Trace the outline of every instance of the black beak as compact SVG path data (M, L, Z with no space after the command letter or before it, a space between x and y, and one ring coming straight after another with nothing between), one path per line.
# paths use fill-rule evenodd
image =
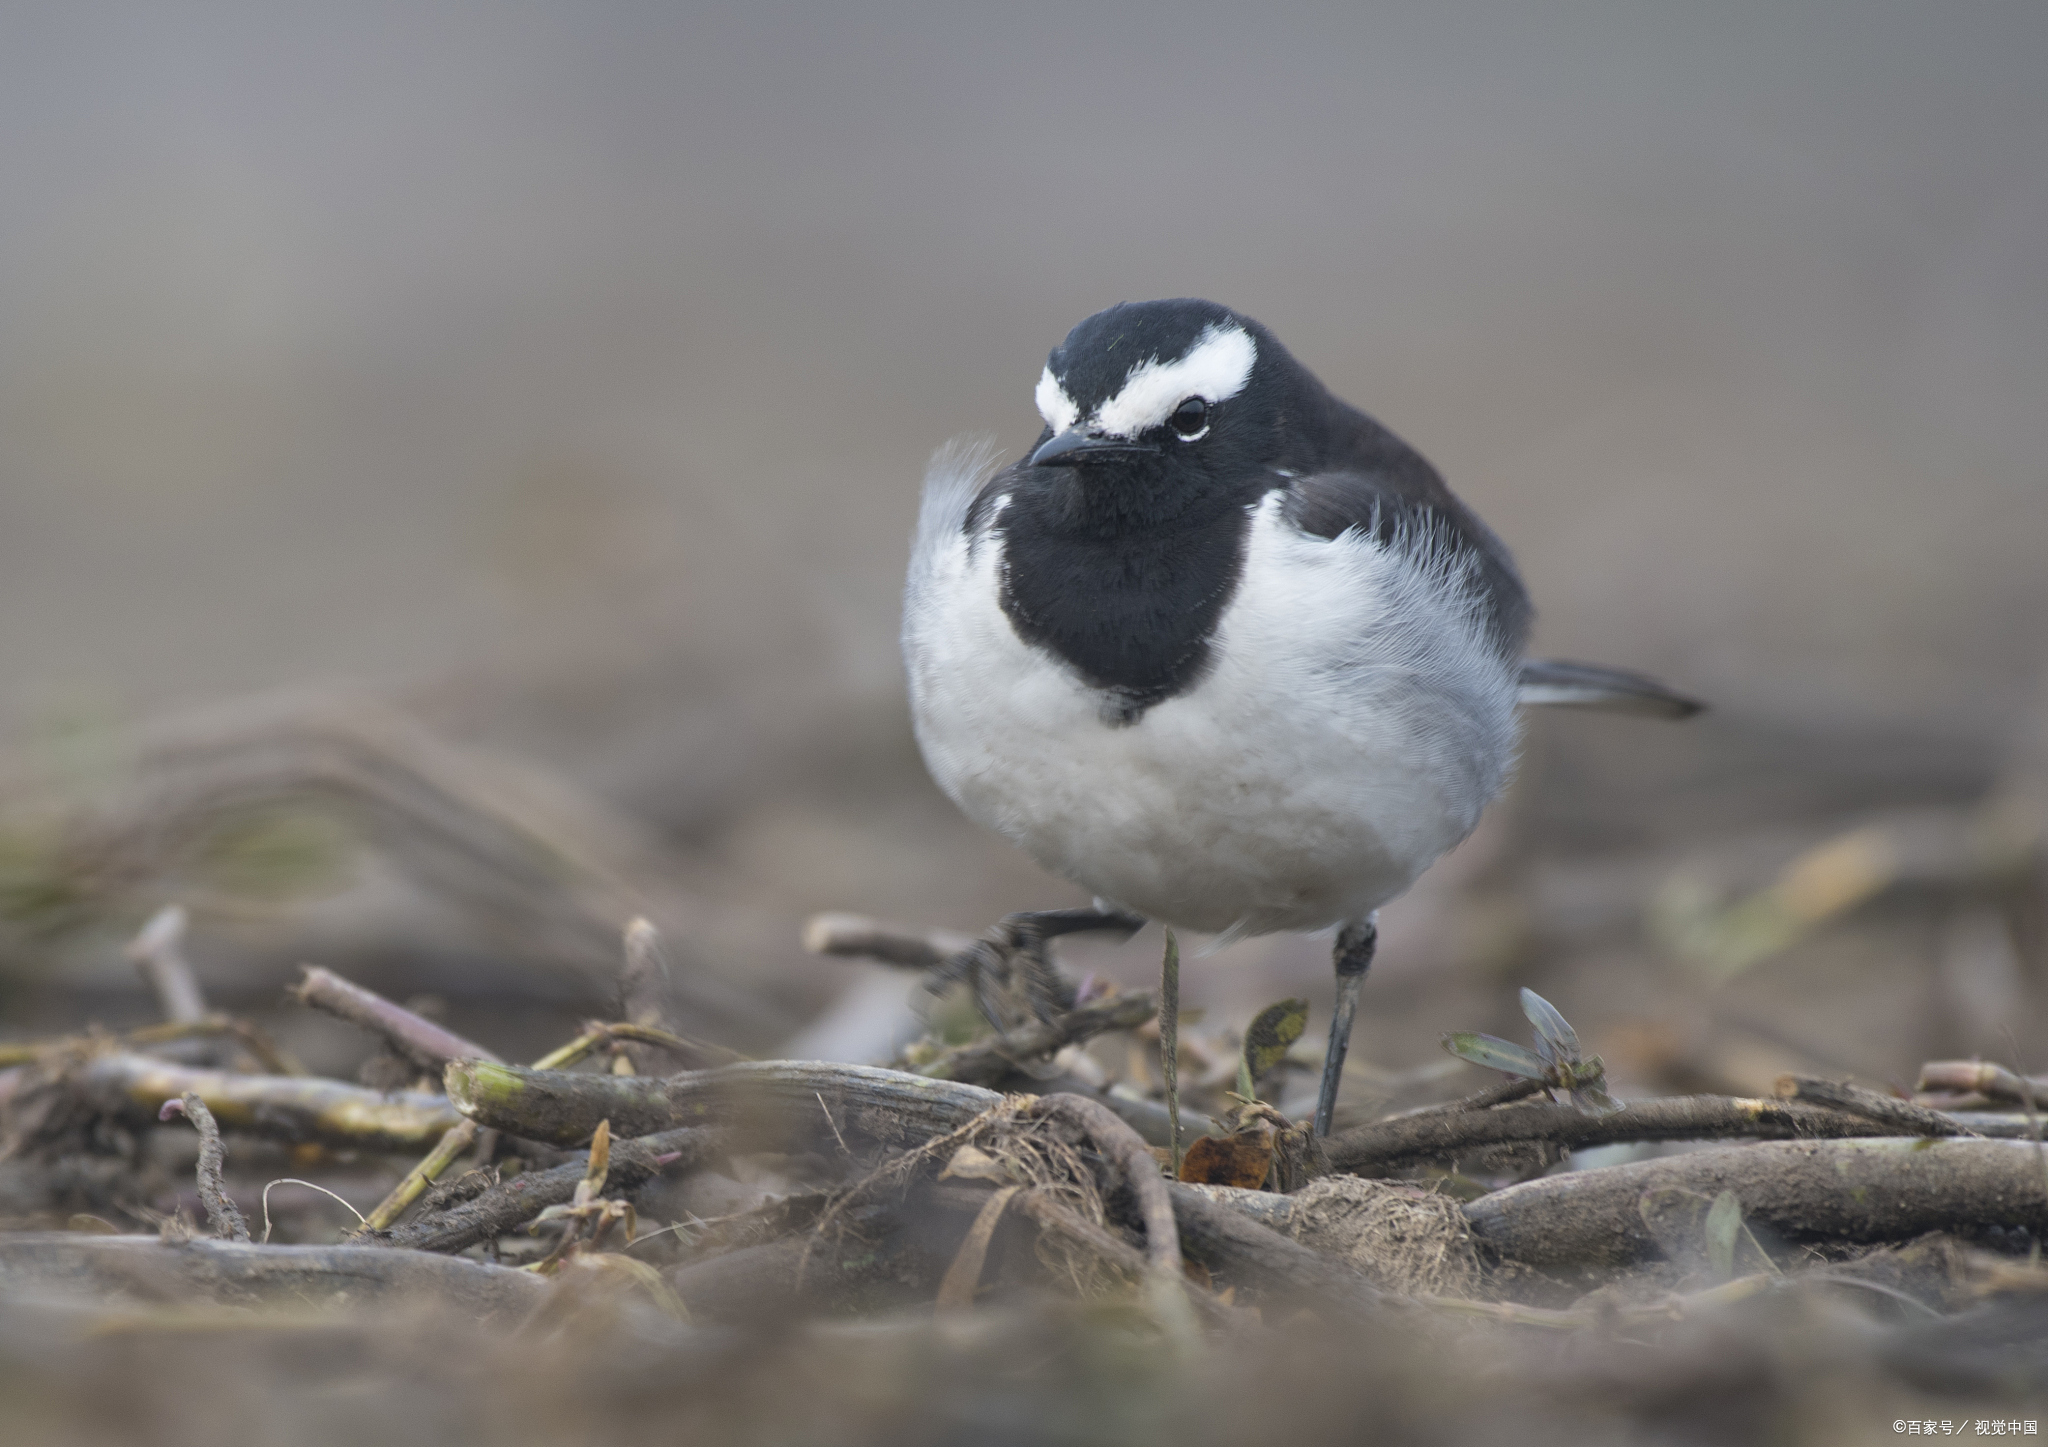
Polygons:
M1039 447L1029 459L1031 466L1077 466L1118 457L1157 455L1157 447L1120 438L1094 435L1075 428L1060 433Z

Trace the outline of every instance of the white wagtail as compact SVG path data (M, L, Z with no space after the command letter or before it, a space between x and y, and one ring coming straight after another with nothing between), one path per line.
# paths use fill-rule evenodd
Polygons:
M1212 302L1184 299L1118 305L1082 321L1051 354L1034 394L1045 428L1025 457L998 472L986 449L942 449L927 476L907 584L903 639L917 739L934 778L972 819L1010 838L1044 868L1093 892L1103 912L1034 916L1045 934L1114 921L1113 908L1224 938L1339 926L1334 954L1339 987L1314 1129L1327 1135L1361 981L1375 949L1375 912L1470 832L1513 768L1521 704L1555 704L1683 718L1700 706L1635 673L1523 657L1531 609L1508 549L1401 439L1333 395L1259 323Z

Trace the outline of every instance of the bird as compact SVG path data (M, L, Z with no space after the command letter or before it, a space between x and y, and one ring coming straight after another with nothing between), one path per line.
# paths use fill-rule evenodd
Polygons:
M1033 393L1043 430L1023 456L1002 467L991 445L948 444L931 459L912 542L901 637L915 736L932 778L969 818L1014 842L1041 867L1094 895L1095 910L1013 915L1027 944L1070 929L1154 921L1228 942L1272 932L1335 929L1336 999L1312 1129L1328 1135L1362 982L1377 946L1377 912L1469 834L1513 772L1523 704L1592 708L1680 719L1702 705L1641 673L1525 656L1532 606L1509 550L1409 444L1329 390L1259 322L1212 301L1182 298L1118 304L1082 320L1049 355ZM1068 1000L1041 953L1030 999L1040 1015Z

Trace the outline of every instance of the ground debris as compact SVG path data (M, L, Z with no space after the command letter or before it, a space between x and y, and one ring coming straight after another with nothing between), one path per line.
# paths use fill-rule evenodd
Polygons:
M704 950L671 910L659 932L588 869L552 899L534 834L446 761L353 727L330 731L338 765L291 743L265 796L318 790L389 831L426 789L425 833L480 842L462 890L589 961L598 936L615 957L617 1012L515 1050L486 1013L457 1033L328 969L309 969L296 999L358 1028L423 1088L387 1093L301 1072L251 1018L208 1013L176 948L191 919L164 911L145 932L166 1024L20 1040L0 1064L0 1203L17 1229L0 1232L0 1380L18 1384L20 1421L94 1408L133 1436L179 1412L294 1424L293 1440L824 1440L897 1444L986 1439L1028 1417L1059 1441L1534 1442L1862 1440L1906 1419L2038 1418L2048 1382L2048 1277L2037 1260L2048 1204L2033 1079L2001 1065L1933 1059L1917 1102L1842 1081L1832 1063L1791 1070L1785 1095L1634 1090L1618 1110L1587 1094L1595 1058L1562 1051L1535 1077L1491 1085L1436 1073L1393 1114L1351 1104L1349 1128L1323 1140L1294 1125L1305 1004L1183 1029L1173 1044L1188 1180L1172 1180L1145 1146L1168 1143L1153 995L1088 981L996 1034L938 1024L892 1068L742 1057L676 1032L750 1014L695 965ZM811 944L941 975L991 939L843 917L814 921ZM299 1245L249 1246L235 1204L286 1181L331 1191L370 1221L345 1243L340 1205L280 1212ZM207 742L202 803L248 772ZM200 1128L194 1229L192 1133L156 1123L167 1096ZM1648 1156L1600 1166L1570 1153L1604 1145ZM91 1398L117 1374L130 1394Z
M1287 1233L1303 1245L1343 1260L1381 1288L1404 1295L1473 1296L1481 1290L1482 1258L1473 1230L1454 1200L1409 1186L1341 1175L1318 1179L1296 1193Z

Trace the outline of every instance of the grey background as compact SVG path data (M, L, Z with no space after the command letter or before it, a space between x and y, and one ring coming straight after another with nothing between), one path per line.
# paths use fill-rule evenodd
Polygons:
M779 921L840 905L964 926L1071 894L958 822L923 780L906 737L894 643L896 591L923 458L959 432L1025 444L1042 356L1081 315L1122 298L1204 294L1260 317L1333 386L1419 446L1514 547L1540 607L1540 649L1654 669L1715 701L1713 721L1688 731L1596 720L1544 721L1531 736L1531 847L1623 847L1863 800L1966 793L1988 779L2040 686L2048 579L2048 11L2036 4L1222 6L120 5L8 8L0 28L0 720L19 744L273 687L344 682L389 693L448 731L558 768L698 850Z

